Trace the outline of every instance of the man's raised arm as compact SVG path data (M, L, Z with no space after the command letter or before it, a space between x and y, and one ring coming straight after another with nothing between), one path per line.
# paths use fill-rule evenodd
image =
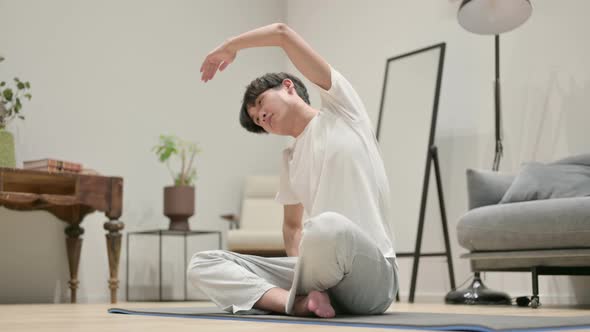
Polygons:
M208 54L201 67L202 79L205 82L213 78L218 70L223 71L235 58L238 51L242 49L255 47L276 46L281 47L298 70L309 80L324 89L329 90L331 86L331 76L329 64L316 52L311 47L301 36L285 24L281 23L277 23L255 29L244 33L229 39L221 45Z

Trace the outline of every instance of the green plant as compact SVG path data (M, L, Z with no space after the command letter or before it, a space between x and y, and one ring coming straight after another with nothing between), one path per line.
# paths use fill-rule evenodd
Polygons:
M11 88L5 81L0 81L0 129L4 128L16 117L24 120L25 118L20 113L22 106L22 99L23 97L29 100L33 97L30 93L30 82L24 82L15 77L14 80L15 84L15 88ZM0 63L5 59L0 56Z
M153 151L155 152L161 162L165 163L173 179L176 186L189 185L193 185L196 180L197 174L196 169L192 166L196 155L201 151L196 143L183 140L173 135L160 135L159 140L159 144L153 147ZM180 166L180 171L175 173L170 166L171 159L174 155L179 158Z

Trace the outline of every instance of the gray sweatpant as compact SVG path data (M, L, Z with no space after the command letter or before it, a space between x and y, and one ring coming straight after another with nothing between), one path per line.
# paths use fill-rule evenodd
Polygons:
M222 250L215 250L196 253L191 259L187 272L189 281L198 288L223 310L234 313L263 313L252 306L270 289L276 287L290 290L289 299L285 309L288 314L292 313L295 296L304 295L313 290L327 291L337 313L362 314L378 314L384 312L392 304L398 289L398 276L395 258L386 258L371 240L358 226L342 215L330 211L311 218L304 225L299 250L299 257L286 257L270 258L239 254Z

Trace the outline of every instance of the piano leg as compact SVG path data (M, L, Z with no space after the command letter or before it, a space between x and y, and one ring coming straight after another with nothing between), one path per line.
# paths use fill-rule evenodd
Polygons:
M82 244L82 239L79 237L84 233L84 229L77 224L69 225L65 230L66 236L67 234L66 243L70 275L69 285L71 292L71 303L76 303L77 297L77 289L79 284L78 275L77 277L80 257L81 248Z
M121 247L121 238L122 236L120 232L124 227L123 222L112 219L104 223L104 229L108 231L106 235L106 240L110 275L109 282L109 286L111 293L111 303L117 303L117 292L119 280L118 279L118 270Z

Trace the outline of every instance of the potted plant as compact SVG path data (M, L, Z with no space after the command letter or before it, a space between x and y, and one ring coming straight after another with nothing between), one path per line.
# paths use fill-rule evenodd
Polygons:
M0 81L0 167L16 167L14 143L14 138L12 134L5 129L11 121L15 118L25 119L20 113L22 106L23 97L30 100L32 96L29 92L30 86L30 82L24 82L14 77L14 87L12 87L4 81ZM0 55L0 63L5 59Z
M197 174L193 163L196 155L201 151L196 143L182 140L175 136L169 135L160 135L159 142L153 149L160 161L166 165L174 182L174 186L168 186L164 188L164 213L170 220L169 229L174 230L189 231L189 226L188 219L194 214L195 208L195 191L194 184ZM172 159L180 170L174 171L171 164Z

